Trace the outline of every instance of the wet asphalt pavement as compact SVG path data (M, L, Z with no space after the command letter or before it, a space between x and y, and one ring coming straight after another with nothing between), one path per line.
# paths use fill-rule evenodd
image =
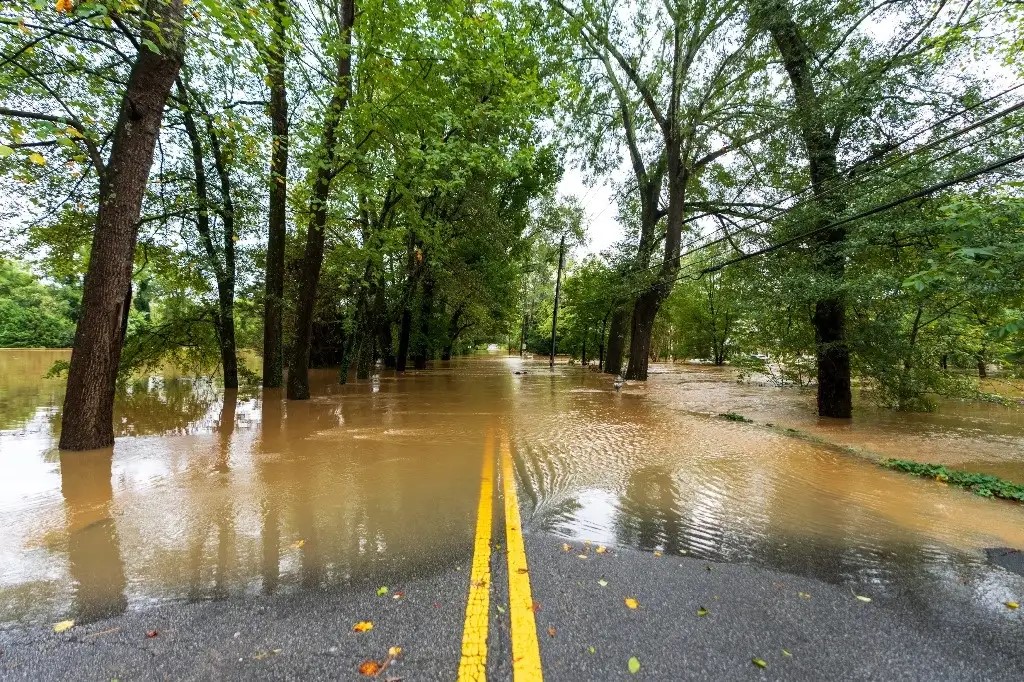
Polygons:
M824 679L1019 680L1024 676L1024 609L1010 609L975 584L944 592L941 601L922 600L918 591L889 591L881 597L862 587L862 601L849 588L748 565L711 563L691 558L612 548L600 554L595 546L574 543L566 550L562 539L543 533L526 533L526 545L544 677L549 680L680 679L820 680ZM384 663L392 646L403 650L375 679L385 680L453 680L458 670L469 575L467 561L440 557L434 568L379 597L374 582L326 591L307 591L143 608L57 634L47 627L0 630L0 678L35 680L219 679L367 679L357 671L368 659ZM492 554L488 680L512 679L504 550L499 542ZM362 620L374 623L371 631L356 634L351 626ZM1011 575L1007 578L1024 594L1024 577ZM627 669L631 656L641 663L637 674ZM628 608L626 598L636 599L637 609Z

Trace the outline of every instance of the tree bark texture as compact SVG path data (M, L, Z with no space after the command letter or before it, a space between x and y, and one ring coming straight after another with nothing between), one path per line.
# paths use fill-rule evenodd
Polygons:
M780 0L771 0L760 7L774 43L779 51L794 94L800 131L807 153L812 187L819 212L818 224L823 227L844 210L843 200L831 190L841 181L836 156L839 136L827 130L824 113L813 84L812 55L788 6ZM817 401L819 416L849 418L852 414L852 396L850 358L845 331L845 302L839 293L829 293L816 301L813 319L815 329L818 378ZM816 269L838 288L844 277L843 247L846 240L846 229L840 227L822 231L815 239Z
M342 29L347 46L343 55L337 60L336 77L333 94L326 114L319 161L312 183L304 259L299 279L295 339L287 381L287 398L294 400L308 399L310 395L308 371L317 288L323 260L331 183L338 169L336 142L342 114L351 97L351 53L355 0L342 0Z
M628 306L621 306L612 313L609 329L604 370L606 374L618 375L622 373L623 356L625 351L625 343L631 319L631 312Z
M283 385L283 338L282 325L283 313L286 225L287 175L289 148L288 106L285 73L286 60L287 22L290 18L289 0L273 0L273 8L276 21L272 24L270 48L267 60L267 69L270 92L269 110L272 132L267 250L265 272L263 360L262 385L266 388L277 388Z
M124 296L130 287L140 212L167 98L181 66L183 0L169 0L154 4L149 19L161 28L162 39L147 28L144 38L162 46L159 54L142 45L131 70L114 131L110 157L101 175L97 219L84 286L80 318L76 332L62 417L60 447L71 451L106 447L113 444L113 403L122 347L121 329L128 312Z

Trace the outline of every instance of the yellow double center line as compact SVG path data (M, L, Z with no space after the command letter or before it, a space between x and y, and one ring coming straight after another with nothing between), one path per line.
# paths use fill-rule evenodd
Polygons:
M515 682L538 682L543 679L532 596L516 491L514 469L507 439L501 441L501 463L509 586L509 609L513 666L513 678ZM487 640L489 617L490 565L493 497L494 443L493 433L489 433L485 445L473 560L462 643L462 653L458 678L460 682L476 681L483 682L486 678Z

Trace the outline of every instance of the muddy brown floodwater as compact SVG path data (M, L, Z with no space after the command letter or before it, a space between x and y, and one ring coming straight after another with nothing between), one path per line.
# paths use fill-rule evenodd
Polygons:
M1002 595L1001 571L985 564L984 547L1024 547L1024 509L885 470L872 463L871 454L980 465L1021 481L1024 470L1024 412L997 406L943 405L937 414L906 416L864 407L850 426L816 419L811 415L812 397L795 390L737 384L728 370L689 366L660 367L649 383L614 392L609 376L496 355L477 356L398 377L385 373L377 387L368 382L337 385L334 371L315 372L313 400L287 403L278 392L224 392L207 380L168 375L131 381L117 400L115 448L84 453L61 453L56 448L63 383L41 377L62 352L0 350L0 623L26 623L68 618L86 621L161 602L352 585L400 585L404 578L467 565L472 555L480 461L488 429L509 440L515 459L525 524L560 536L720 560L745 561L840 583L872 583L878 590L927 589L937 581ZM757 425L729 422L709 415L730 411L867 451L867 458Z

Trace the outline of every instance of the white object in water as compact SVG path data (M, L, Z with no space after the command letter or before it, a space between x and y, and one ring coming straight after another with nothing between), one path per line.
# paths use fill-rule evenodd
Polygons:
M615 390L618 391L624 386L624 380L620 373L616 378L613 384Z

